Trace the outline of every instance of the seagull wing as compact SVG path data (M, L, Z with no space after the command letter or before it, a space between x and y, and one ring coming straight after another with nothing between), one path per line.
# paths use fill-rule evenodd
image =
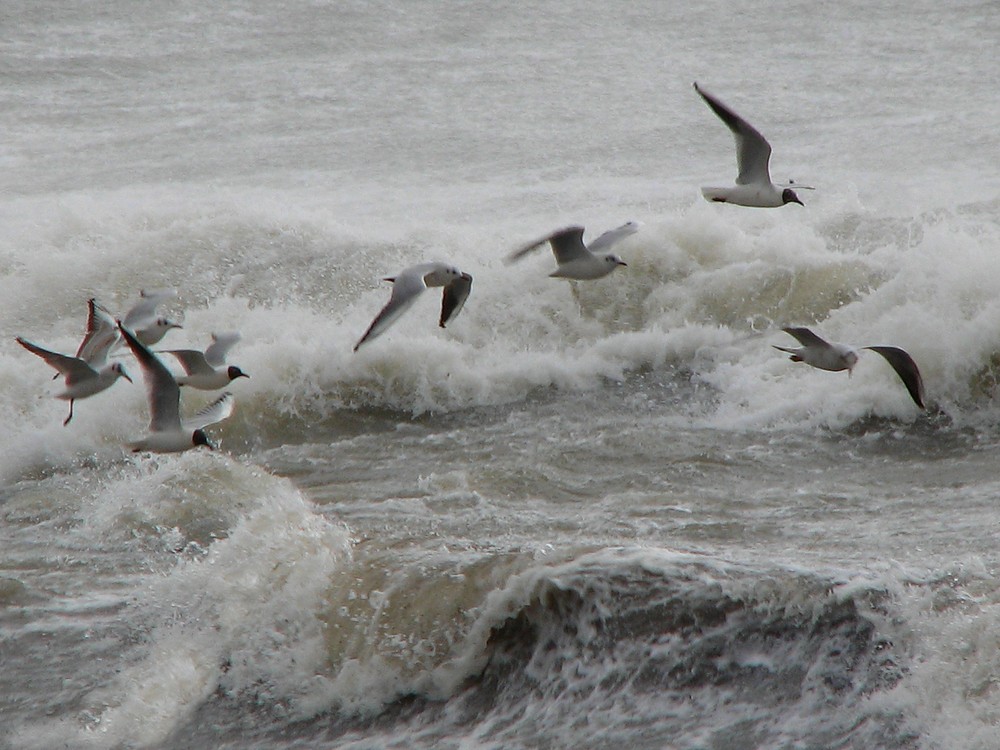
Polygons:
M795 338L803 347L830 348L831 344L814 333L810 329L803 327L783 327L782 330Z
M695 89L713 111L729 128L733 133L736 145L738 168L736 183L741 185L759 182L770 183L769 167L768 166L771 153L771 146L759 131L717 98L702 89L695 83Z
M907 389L913 400L921 409L925 409L924 398L924 388L922 378L917 365L910 355L905 350L892 346L868 346L863 348L877 352L891 365Z
M87 363L81 359L44 349L20 337L16 337L17 342L24 348L43 359L47 364L55 369L64 376L66 385L70 386L81 380L96 377L98 373Z
M545 244L550 243L556 259L560 264L590 254L583 242L584 227L580 226L572 226L557 230L514 250L506 257L505 262L509 264L519 260L529 253Z
M229 417L234 410L235 400L233 394L229 392L225 392L218 398L184 421L182 426L186 430L197 430L222 421Z
M207 361L205 354L196 350L164 350L163 353L170 354L177 358L187 375L210 375L215 373L212 367Z
M87 325L84 337L75 355L86 362L101 365L105 362L111 350L117 342L119 337L117 325L111 315L92 298L88 302L88 312Z
M423 277L426 267L417 267L421 272L414 272L413 268L404 271L396 277L390 277L385 280L393 281L393 288L389 301L376 316L364 334L354 347L355 352L363 344L379 336L407 310L426 287Z
M471 291L473 277L467 273L463 274L445 286L443 291L441 315L439 323L440 327L444 328L448 322L458 315Z
M162 362L144 345L140 342L125 327L120 327L121 332L133 354L139 362L144 374L151 417L149 429L152 432L180 430L181 425L179 411L180 390L173 376Z
M130 330L141 328L143 323L155 317L155 309L160 303L177 295L177 290L169 288L149 290L144 289L140 291L140 301L129 310L123 321L124 327Z
M606 231L588 245L588 250L592 253L603 251L608 249L625 237L635 233L639 231L639 223L634 221L630 221L620 226Z
M204 353L204 359L211 367L219 367L225 364L227 353L235 344L241 340L241 335L237 332L228 332L224 333L212 333L212 342L206 349Z

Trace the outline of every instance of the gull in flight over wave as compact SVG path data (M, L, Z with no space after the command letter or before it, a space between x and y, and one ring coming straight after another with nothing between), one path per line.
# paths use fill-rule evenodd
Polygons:
M56 369L64 378L65 390L55 397L69 401L69 413L63 423L65 427L73 418L75 400L90 397L107 389L121 377L132 382L122 364L117 362L109 365L94 365L81 358L57 353L43 348L21 337L16 337L17 342L27 350L40 357L50 366Z
M217 390L228 385L234 380L241 377L248 378L250 377L238 367L231 365L227 366L225 360L229 349L242 338L236 331L227 333L212 333L212 342L203 352L196 350L167 350L163 353L171 354L178 359L186 374L175 379L179 386L187 386L202 390Z
M133 452L147 451L161 453L181 452L199 446L214 448L203 428L228 418L234 409L234 398L228 391L186 421L181 419L179 410L180 390L174 377L162 362L126 328L120 327L124 339L143 369L151 418L147 436L128 445Z
M704 90L695 81L694 88L718 117L729 127L735 138L738 173L735 185L731 187L703 187L702 192L706 200L752 207L779 207L789 203L804 204L790 187L781 188L772 183L769 172L769 161L771 153L771 146L761 133L717 98Z
M618 255L606 251L625 237L635 233L639 230L640 224L634 221L630 221L618 227L605 232L597 238L588 246L583 242L584 226L571 226L556 230L511 252L506 259L507 264L515 262L546 243L550 244L557 263L557 269L548 275L551 277L578 280L591 280L604 277L619 267L628 266Z
M123 327L133 332L135 336L143 345L150 346L157 344L169 330L176 328L183 328L180 324L168 318L156 315L157 306L169 299L177 296L177 290L170 288L149 290L145 289L140 290L140 301L129 310L122 322Z
M790 348L774 345L776 349L791 354L790 359L794 362L803 362L815 368L830 371L840 371L847 370L850 376L859 358L858 351L853 347L843 344L827 342L806 327L785 327L781 329L795 338L802 346L798 348ZM866 346L860 348L874 351L879 354L890 364L905 386L911 397L918 407L924 410L924 388L922 378L916 363L905 350L892 346Z
M412 305L423 291L430 287L443 287L442 305L439 326L443 328L458 315L470 293L473 279L471 275L463 272L453 266L440 262L429 262L406 268L395 276L382 279L393 284L389 301L376 316L364 334L353 348L355 352L365 343L374 339L383 333Z

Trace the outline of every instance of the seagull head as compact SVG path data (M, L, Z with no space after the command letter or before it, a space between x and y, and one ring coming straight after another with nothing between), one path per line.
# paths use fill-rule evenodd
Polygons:
M785 188L782 192L782 204L795 203L804 206L802 202L791 188Z
M854 367L855 367L859 359L858 353L852 349L844 353L843 357L849 377L852 375Z
M203 429L198 429L193 431L192 436L192 442L194 447L204 446L213 451L216 447L211 443Z
M627 263L624 262L617 254L610 253L604 256L605 262L612 266L620 266L627 267Z
M244 372L238 367L234 366L228 366L227 373L230 381L234 380L240 377L249 378L250 376Z

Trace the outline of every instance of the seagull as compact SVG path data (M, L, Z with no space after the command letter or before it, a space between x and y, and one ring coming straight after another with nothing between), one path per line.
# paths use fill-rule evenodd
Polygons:
M355 353L362 344L379 336L413 304L419 294L429 287L444 287L439 325L443 328L459 313L470 293L473 279L470 274L462 272L453 266L440 262L430 262L413 266L405 269L395 276L386 277L382 280L394 283L389 301L378 314L364 334L354 347Z
M510 252L505 261L509 264L518 261L532 251L549 242L558 265L557 269L549 275L552 277L576 280L588 280L597 279L607 275L620 266L628 266L617 254L605 251L625 237L638 231L640 224L634 221L630 221L616 228L606 231L591 243L589 247L583 243L584 228L580 226L571 226L560 229Z
M708 105L733 133L735 139L739 173L734 187L703 187L702 192L706 200L752 207L779 207L788 203L804 205L793 190L787 187L779 189L771 180L768 165L772 147L763 136L750 124L717 98L705 91L695 82L694 87Z
M119 342L119 335L117 325L112 315L97 303L95 298L89 298L88 303L88 314L85 334L76 352L75 356L88 364L94 369L99 371L106 366L110 354ZM60 372L53 375L53 380L60 378Z
M803 362L816 368L829 371L838 371L847 370L850 375L859 358L858 351L853 347L843 344L827 342L807 328L801 327L785 327L781 329L792 336L801 344L801 348L789 348L773 345L776 349L790 354L792 362ZM924 410L924 388L920 371L912 358L905 350L892 346L866 346L860 348L874 351L882 356L893 368L907 389L911 397L918 407Z
M168 350L164 352L172 355L178 359L186 374L175 379L179 386L187 386L202 390L216 390L224 387L239 377L249 378L250 377L237 366L225 366L225 358L229 349L241 339L240 333L212 333L212 342L203 352L195 350Z
M203 428L230 417L234 407L234 398L228 391L188 420L181 420L179 410L180 389L172 374L154 354L124 327L120 326L121 333L143 370L151 417L147 436L128 445L133 452L147 451L160 453L181 452L199 446L213 448Z
M151 346L159 342L169 330L176 328L183 328L180 324L168 318L156 315L156 307L166 300L175 297L177 293L176 289L167 288L151 290L144 289L140 290L140 301L130 309L123 320L122 325L129 330L134 332L135 337L146 346Z
M131 379L120 362L97 368L82 358L61 354L44 349L21 337L16 337L17 342L26 349L40 357L60 374L64 376L65 390L55 396L57 398L69 401L69 413L63 423L64 427L73 419L73 409L75 400L89 397L109 388L120 376L131 382Z

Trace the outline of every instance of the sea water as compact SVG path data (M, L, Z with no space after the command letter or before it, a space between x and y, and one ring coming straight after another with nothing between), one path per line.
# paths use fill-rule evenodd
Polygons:
M0 746L7 748L1000 748L1000 598L997 548L1000 343L1000 137L996 91L1000 14L994 2L787 3L399 2L66 3L11 0L0 7L0 300ZM13 342L16 334L63 353L76 351L89 297L122 316L144 287L179 290L162 311L183 322L161 348L204 348L213 330L243 333L229 358L252 376L235 382L236 414L209 430L221 449L168 456L130 455L124 448L149 422L140 368L122 354L133 379L79 403L69 427L49 367ZM694 80L745 116L772 141L772 177L799 185L805 207L759 210L705 203L700 186L730 184L736 173L732 136L692 89ZM381 278L434 258L474 275L469 303L445 330L436 325L441 297L433 289L379 339L351 352L390 291ZM643 227L616 247L629 267L577 286L548 277L555 263L547 249L508 267L509 251L562 225L583 224L589 239L630 219ZM865 350L852 376L809 369L771 347L794 345L783 326L806 325L833 341L906 348L922 369L929 409L920 412L885 361ZM181 409L191 414L214 395L184 392Z

